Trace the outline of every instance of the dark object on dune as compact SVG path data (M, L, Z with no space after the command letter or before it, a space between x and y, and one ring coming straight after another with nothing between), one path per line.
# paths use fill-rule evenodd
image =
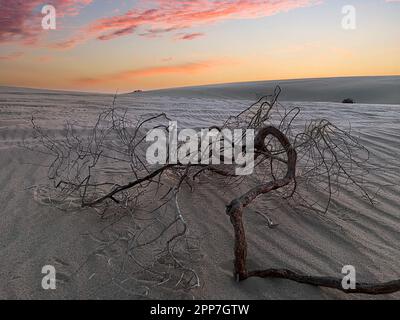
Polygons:
M144 91L142 90L136 90L132 93L142 93Z
M349 104L354 104L355 103L353 99L349 98L347 98L343 100L342 103Z

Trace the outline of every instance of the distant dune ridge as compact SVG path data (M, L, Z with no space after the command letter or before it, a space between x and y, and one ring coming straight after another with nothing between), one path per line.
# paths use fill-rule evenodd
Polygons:
M280 101L331 102L336 102L341 103L345 98L353 99L355 103L374 104L400 104L400 76L376 76L374 77L354 77L278 80L232 83L197 86L145 91L138 89L132 90L128 95L156 97L185 98L196 98L222 99L245 100L252 101L273 91L276 85L280 85L282 89L282 93L280 97ZM88 95L84 92L40 89L0 86L0 94L13 94L18 93L22 95L31 94L49 94ZM88 93L94 95L101 95L94 93Z
M267 92L273 92L275 85L280 85L283 90L281 97L281 101L301 101L324 102L341 102L348 97L359 103L382 104L400 104L400 76L383 76L381 77L354 77L332 78L298 79L300 80L281 80L250 82L223 84L180 88L151 91L145 94L174 97L199 98L221 98L253 100L263 95Z

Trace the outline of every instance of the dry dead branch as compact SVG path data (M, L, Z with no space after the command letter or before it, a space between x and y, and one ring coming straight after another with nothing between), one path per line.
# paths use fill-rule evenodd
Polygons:
M149 129L160 128L168 132L167 114L155 114L137 118L115 107L115 99L112 107L99 115L93 127L88 129L68 123L62 139L53 138L32 119L32 123L40 151L51 155L48 178L52 183L52 188L41 188L49 199L49 204L66 209L80 207L94 209L103 219L111 213L115 216L129 217L132 228L123 238L126 244L125 253L138 268L135 272L148 274L157 285L171 284L188 290L200 286L200 277L192 265L200 248L199 240L182 210L179 201L184 185L193 191L198 177L202 175L214 176L228 187L233 188L249 177L237 177L234 172L234 165L225 163L223 157L221 165L182 164L148 165L145 158L146 134ZM278 86L273 95L264 97L238 115L230 117L218 130L228 129L254 129L256 133L255 146L257 174L250 178L257 180L255 186L234 200L225 208L234 229L235 278L239 281L252 277L282 278L317 286L333 288L349 293L383 294L400 291L400 280L379 284L358 283L356 290L344 290L339 279L298 274L290 270L270 269L258 271L248 271L246 266L247 250L246 233L243 224L244 210L259 197L273 191L286 201L304 206L309 210L325 212L330 208L331 202L344 186L351 186L363 197L373 204L373 199L365 186L365 178L368 173L369 151L353 136L351 131L339 128L326 119L309 120L301 118L301 111L298 107L288 108L277 101L282 90ZM302 191L312 189L326 193L325 202L321 203ZM268 219L270 227L275 225ZM216 146L210 145L210 150Z

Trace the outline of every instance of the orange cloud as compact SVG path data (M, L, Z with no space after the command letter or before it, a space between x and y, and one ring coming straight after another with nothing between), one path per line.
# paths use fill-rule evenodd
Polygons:
M37 61L44 63L46 63L52 61L54 57L49 55L43 55L45 56L41 56L37 58Z
M22 52L14 52L9 54L1 56L0 55L0 60L5 60L9 61L11 60L15 60L23 56L24 53Z
M232 60L225 59L223 60L211 60L187 63L174 65L164 66L159 66L143 68L119 72L114 74L101 76L96 78L83 78L77 79L73 82L80 84L85 85L94 85L106 82L117 81L125 81L132 80L138 78L149 77L170 74L193 74L205 71L209 69L237 62Z

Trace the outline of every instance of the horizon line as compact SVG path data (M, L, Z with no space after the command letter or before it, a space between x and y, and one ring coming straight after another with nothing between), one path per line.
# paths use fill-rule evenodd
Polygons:
M176 90L181 89L197 88L222 85L229 85L251 83L271 82L278 81L290 81L313 80L332 79L355 78L379 78L400 77L400 74L394 74L392 75L370 75L362 76L358 75L350 76L333 76L302 78L285 78L277 79L253 80L233 82L207 83L209 84L192 85L171 87L169 87L152 89L150 90L135 89L125 92L118 93L118 89L115 90L115 93L110 92L92 91L80 91L72 89L64 89L62 88L58 89L54 88L34 87L23 86L7 85L0 85L0 88L12 88L36 90L42 90L56 92L65 92L69 93L90 94L109 95L113 95L117 96L119 95L132 94L137 90L141 90L143 94L144 93L150 93L160 91Z

